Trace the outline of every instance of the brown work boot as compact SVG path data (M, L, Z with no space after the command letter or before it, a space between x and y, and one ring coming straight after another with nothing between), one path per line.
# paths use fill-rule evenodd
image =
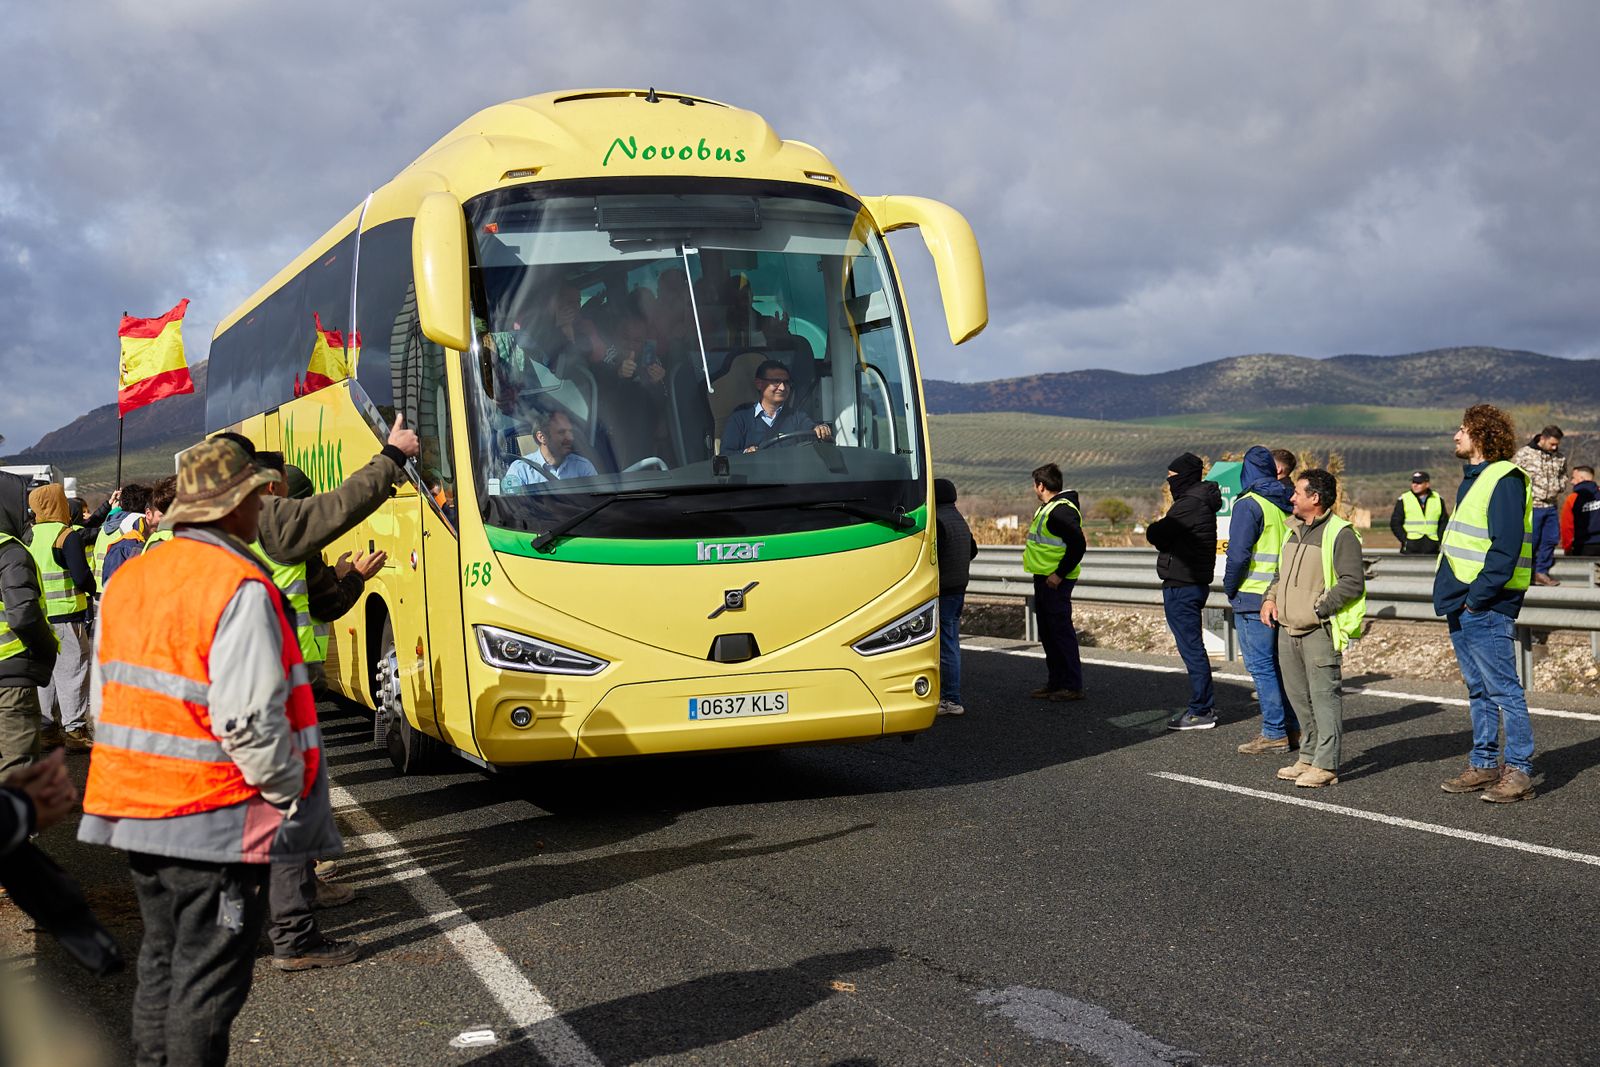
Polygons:
M39 736L40 752L62 747L65 742L65 732L59 723L51 721L42 726Z
M1519 769L1507 766L1498 781L1487 789L1481 799L1487 802L1498 803L1511 803L1534 798L1535 792L1529 775Z
M1252 740L1237 746L1237 751L1241 754L1251 755L1288 753L1289 749L1289 743L1287 738L1270 739L1263 735L1259 735Z
M64 734L64 747L68 753L79 753L91 751L93 744L92 739L87 729L66 730Z
M1055 691L1047 686L1043 686L1031 692L1029 696L1035 699L1049 699Z
M1339 779L1334 771L1312 766L1295 779L1295 786L1305 788L1317 788L1337 784Z
M318 877L315 881L315 892L312 907L316 909L338 908L357 899L359 893L350 887L339 883L325 881Z
M324 938L317 944L304 949L294 956L273 956L272 966L281 971L295 971L342 966L354 962L360 955L361 945L353 941Z
M1085 698L1082 691L1066 689L1052 691L1045 699L1056 702L1068 702L1079 701Z
M1288 781L1297 781L1300 776L1314 767L1308 760L1300 760L1293 764L1282 768L1275 774L1278 779Z
M1447 793L1464 793L1484 789L1496 783L1501 777L1501 767L1481 768L1469 766L1463 773L1442 783L1440 788Z

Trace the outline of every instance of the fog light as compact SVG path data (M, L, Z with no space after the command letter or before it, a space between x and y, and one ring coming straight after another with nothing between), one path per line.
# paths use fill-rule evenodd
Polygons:
M918 676L914 683L914 691L917 697L921 698L927 696L931 689L931 684L929 680L926 676Z
M513 709L510 714L510 720L515 727L526 728L533 722L534 716L533 711L525 706L520 706Z

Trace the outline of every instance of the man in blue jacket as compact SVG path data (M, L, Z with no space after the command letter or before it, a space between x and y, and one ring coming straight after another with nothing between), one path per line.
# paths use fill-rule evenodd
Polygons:
M1260 735L1237 747L1241 754L1283 754L1299 746L1299 724L1285 694L1279 669L1276 632L1260 619L1263 595L1278 571L1280 549L1286 537L1291 510L1290 492L1279 478L1273 453L1258 444L1245 453L1241 473L1242 494L1234 501L1229 532L1223 586L1234 615L1239 647L1256 687L1262 716Z
M1465 461L1455 512L1444 532L1432 599L1437 614L1445 617L1469 698L1473 743L1467 769L1440 786L1448 794L1484 790L1484 801L1507 803L1532 798L1533 735L1524 690L1516 672L1515 623L1533 572L1530 475L1509 461L1517 446L1510 416L1489 404L1467 408L1454 440L1457 456ZM1502 717L1504 722L1504 766L1499 758Z

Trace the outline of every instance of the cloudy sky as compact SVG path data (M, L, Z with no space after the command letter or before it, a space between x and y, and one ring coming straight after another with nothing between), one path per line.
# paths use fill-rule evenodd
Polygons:
M203 358L215 322L377 185L471 112L498 101L566 87L654 85L711 97L762 112L781 135L817 144L863 193L916 193L950 201L975 224L990 277L991 327L959 350L947 345L932 275L915 234L895 236L927 376L973 380L1097 366L1148 372L1246 352L1395 353L1456 344L1491 344L1569 356L1600 356L1600 81L1594 73L1600 9L1592 0L1269 0L1108 4L1054 0L814 0L801 4L659 0L648 3L158 0L9 5L0 66L0 430L10 451L114 395L119 313L157 315L187 295L190 359Z

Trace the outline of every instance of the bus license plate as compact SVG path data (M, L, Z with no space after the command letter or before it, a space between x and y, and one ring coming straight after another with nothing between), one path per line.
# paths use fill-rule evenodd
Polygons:
M740 694L693 698L688 700L688 716L690 720L723 719L739 717L764 716L785 714L788 709L788 693L784 691Z

